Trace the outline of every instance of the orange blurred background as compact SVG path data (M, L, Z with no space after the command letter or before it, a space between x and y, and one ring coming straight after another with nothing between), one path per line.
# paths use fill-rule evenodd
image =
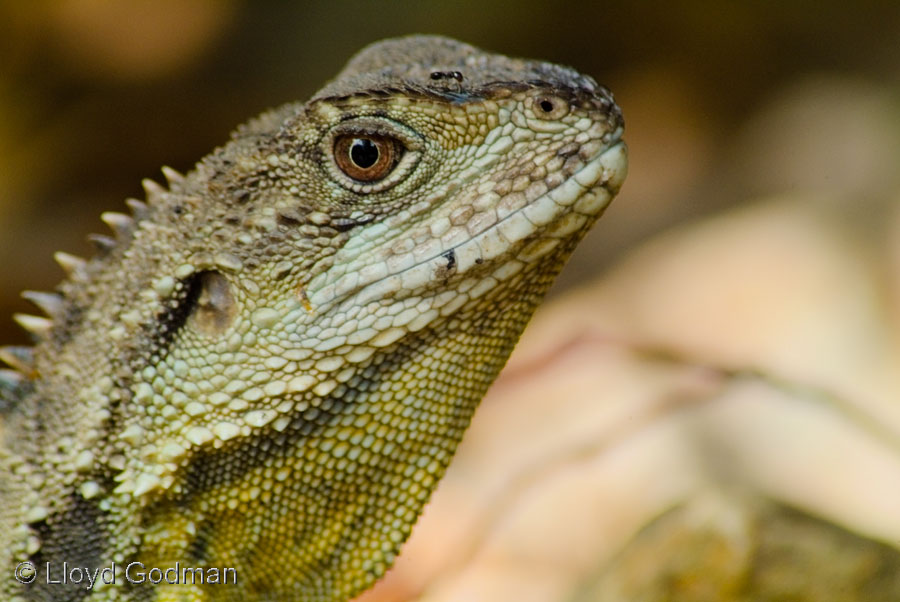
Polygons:
M97 217L102 210L122 209L125 197L142 195L141 178L160 178L162 163L183 171L224 140L235 125L269 107L310 96L361 46L383 37L418 32L446 34L495 51L571 64L612 88L624 110L632 158L631 175L619 199L579 251L561 280L566 287L603 271L639 241L671 227L775 192L824 192L831 198L822 211L857 220L863 229L882 226L885 204L893 204L900 177L897 165L900 5L894 2L862 2L850 10L845 2L711 3L701 0L672 3L615 1L419 2L259 2L192 0L109 2L101 0L61 0L54 2L1 2L0 16L0 250L5 262L0 279L0 316L28 309L18 290L52 288L61 276L50 255L57 250L89 255L86 233L105 230ZM7 318L0 321L0 341L21 342L26 339Z
M28 339L6 315L31 310L18 291L52 289L62 276L50 257L57 250L89 256L88 232L103 232L100 211L123 210L125 197L142 197L141 178L161 179L161 164L186 172L241 122L269 107L310 96L361 46L384 37L418 32L446 34L493 51L573 65L612 89L625 115L631 170L622 192L575 254L487 399L396 570L367 600L616 600L572 593L589 591L632 536L666 510L694 503L720 519L738 511L747 526L764 514L731 499L735 489L797 508L897 549L900 544L900 143L900 2L746 2L536 1L253 2L236 0L60 0L53 2L0 2L0 292L0 342L23 343ZM828 560L810 563L830 575Z

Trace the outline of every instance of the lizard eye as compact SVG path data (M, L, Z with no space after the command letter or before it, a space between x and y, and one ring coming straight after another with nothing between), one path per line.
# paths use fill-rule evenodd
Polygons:
M343 135L335 138L334 147L334 156L339 169L350 178L362 182L369 183L378 181L390 174L402 157L404 148L400 141L386 136L370 135Z
M424 154L425 140L417 131L402 123L377 116L363 116L342 121L323 138L321 149L329 159L325 166L334 181L341 186L357 194L365 195L386 191L407 179Z

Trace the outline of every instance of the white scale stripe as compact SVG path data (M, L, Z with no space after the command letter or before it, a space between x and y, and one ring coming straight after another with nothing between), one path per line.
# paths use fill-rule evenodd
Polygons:
M591 198L577 207L579 213L594 214L600 211L613 196L607 191L586 192L600 181L604 187L618 187L624 178L625 154L624 144L620 142L603 151L560 185L466 240L438 252L426 260L415 263L414 255L395 256L384 262L363 267L356 273L358 277L355 286L360 289L356 296L345 298L342 309L347 309L349 305L363 304L384 298L399 290L413 290L428 282L436 270L447 266L446 253L452 249L456 257L456 273L463 273L475 265L477 259L489 259L502 253L508 245L499 244L495 237L498 233L509 243L515 243L533 234L539 227L553 222L562 210L590 193ZM337 281L317 288L320 278L314 279L307 290L308 299L317 313L328 310L330 305L354 289L350 285L351 274L347 274ZM323 280L331 275L327 272L320 275Z

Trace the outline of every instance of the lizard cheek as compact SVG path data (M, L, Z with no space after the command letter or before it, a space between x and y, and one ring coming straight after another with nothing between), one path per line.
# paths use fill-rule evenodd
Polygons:
M320 144L323 155L329 158L325 166L333 180L344 188L359 195L366 195L384 191L403 182L417 164L425 148L421 134L405 124L381 117L365 116L343 121L325 135Z
M188 326L199 332L208 336L216 336L222 334L233 322L237 314L237 307L232 291L231 283L220 272L208 271L196 275L200 289L188 320Z

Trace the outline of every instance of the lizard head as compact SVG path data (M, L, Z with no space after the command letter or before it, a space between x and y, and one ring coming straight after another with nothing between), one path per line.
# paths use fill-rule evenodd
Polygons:
M212 159L214 193L232 201L210 223L236 225L221 238L246 239L249 232L258 232L242 254L256 253L260 277L273 296L265 300L283 324L291 324L305 348L387 346L409 333L438 325L464 307L470 309L516 290L542 291L620 187L627 169L622 117L609 92L588 77L558 65L492 55L446 38L416 36L375 43L355 57L338 77L307 102L265 116L239 133L229 152ZM247 313L223 308L219 326ZM281 284L271 287L272 273Z
M340 601L371 584L390 564L450 460L474 410L506 360L536 306L574 248L622 185L627 166L621 113L607 90L568 67L490 54L446 38L415 35L368 46L306 104L285 105L252 121L184 178L170 174L170 191L149 186L149 202L123 244L84 267L64 289L81 334L53 339L57 357L71 358L67 387L88 404L116 395L116 405L103 408L102 426L82 424L81 448L96 448L107 465L80 470L91 498L103 499L107 528L135 533L137 524L153 527L126 540L118 555L138 555L149 567L176 561L235 567L248 589L234 599L254 599L247 592L294 592L309 600ZM78 356L76 342L108 330L108 345L81 346L95 357ZM43 373L63 377L63 368L46 364Z

